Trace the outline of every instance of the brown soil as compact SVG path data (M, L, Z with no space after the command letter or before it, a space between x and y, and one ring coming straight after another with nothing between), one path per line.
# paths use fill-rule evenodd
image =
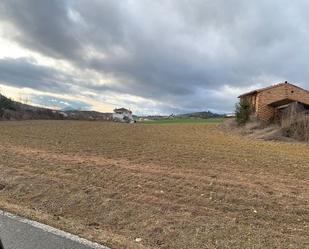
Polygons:
M309 145L261 141L223 132L215 126L202 124L134 125L94 122L62 121L25 121L21 122L0 122L0 207L116 248L309 248ZM142 238L141 242L136 242L135 238Z

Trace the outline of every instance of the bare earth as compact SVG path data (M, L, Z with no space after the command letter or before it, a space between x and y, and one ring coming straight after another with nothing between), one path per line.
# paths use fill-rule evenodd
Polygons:
M261 141L230 134L221 131L214 125L201 124L133 125L98 122L58 121L29 121L25 122L0 122L0 208L5 209L54 226L115 248L291 248L309 248L309 146L305 144ZM142 239L137 243L136 238Z

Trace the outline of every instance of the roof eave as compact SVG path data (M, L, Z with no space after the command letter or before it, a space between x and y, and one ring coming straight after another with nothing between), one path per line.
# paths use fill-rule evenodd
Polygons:
M255 90L256 91L253 91L246 93L243 94L238 96L238 98L245 97L246 96L253 95L259 92Z

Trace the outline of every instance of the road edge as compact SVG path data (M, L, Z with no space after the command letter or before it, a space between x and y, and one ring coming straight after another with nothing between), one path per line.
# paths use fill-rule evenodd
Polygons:
M112 249L108 247L107 247L80 237L50 226L42 223L24 218L20 216L1 209L0 210L0 215L4 216L17 221L27 224L44 231L73 241L86 246L90 247L94 249Z

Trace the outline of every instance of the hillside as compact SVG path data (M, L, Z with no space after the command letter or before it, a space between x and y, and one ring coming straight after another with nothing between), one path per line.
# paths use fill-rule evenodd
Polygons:
M43 108L29 105L25 104L15 101L12 100L3 95L0 95L0 120L17 120L38 119L61 119L63 116L57 111L46 108Z
M64 111L56 110L29 105L14 101L9 98L5 96L0 94L0 120L61 120L65 119L78 120L111 120L113 114L109 113L104 113L92 111L84 111L74 110Z

